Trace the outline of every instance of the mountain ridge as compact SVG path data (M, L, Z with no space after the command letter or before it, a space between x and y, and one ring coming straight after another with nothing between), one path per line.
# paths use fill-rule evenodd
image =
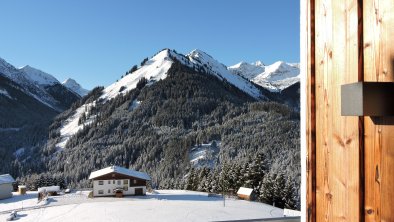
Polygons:
M252 63L241 62L232 66L227 67L232 73L237 74L244 77L268 90L272 92L280 92L285 89L300 81L300 77L299 76L300 72L298 63L287 63L282 61L278 61L270 65L265 65L262 63Z
M23 91L45 105L53 109L57 112L61 112L67 108L63 105L61 100L69 96L74 101L81 97L62 85L56 78L51 75L40 70L27 65L18 69L3 59L0 58L0 74L14 82L19 86L19 89ZM67 107L72 104L66 104Z

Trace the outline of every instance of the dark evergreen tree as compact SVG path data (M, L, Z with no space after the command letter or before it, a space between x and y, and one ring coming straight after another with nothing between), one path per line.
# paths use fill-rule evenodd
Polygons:
M142 66L146 65L145 64L148 60L148 58L145 58L141 63L140 65Z
M191 168L187 177L187 181L185 185L185 190L196 190L196 173L194 168Z
M260 189L260 200L265 203L269 204L273 204L275 200L274 197L274 188L275 176L276 175L268 174L263 178Z

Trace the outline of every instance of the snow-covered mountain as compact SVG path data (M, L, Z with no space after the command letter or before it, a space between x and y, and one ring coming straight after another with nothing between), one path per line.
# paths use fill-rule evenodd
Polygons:
M49 131L50 138L43 153L45 163L49 172L54 174L60 171L72 184L82 184L92 170L111 164L121 165L148 172L153 178L153 186L171 188L168 184L173 184L191 177L186 175L201 175L195 171L191 171L191 166L199 169L210 166L214 172L226 163L222 160L231 159L233 168L240 170L245 166L245 161L250 161L259 154L271 152L267 160L257 159L255 160L291 170L300 168L292 163L300 162L295 160L299 140L297 140L299 125L296 108L284 98L286 92L296 97L297 87L292 87L292 91L286 89L279 93L273 93L228 70L225 66L201 50L194 50L184 56L172 50L164 49L149 59L144 59L140 67L131 66L133 70L106 88L97 87L73 107L54 120ZM181 187L185 187L182 181Z
M208 73L216 77L233 85L256 99L266 99L266 98L257 87L242 77L229 71L226 66L216 60L206 53L197 49L192 51L186 55L179 54L173 50L165 49L155 55L135 71L125 76L119 80L105 88L99 100L104 102L114 98L119 95L125 94L131 90L136 88L139 81L143 78L147 79L149 84L153 84L158 81L166 78L169 70L176 60L178 62L197 71ZM65 147L67 141L87 124L93 122L95 116L88 118L84 124L79 124L79 118L97 103L94 101L78 108L73 115L68 118L62 126L60 130L61 141L55 146L60 150Z
M48 86L53 85L59 83L59 82L56 78L51 75L40 70L32 67L28 65L25 66L21 68L19 68L25 75L28 79L37 84L40 85Z
M252 79L254 78L265 71L265 65L260 61L258 61L254 63L249 64L251 63L241 62L239 63L229 67L227 68L233 73L242 76L248 79Z
M62 85L66 87L70 90L76 93L82 97L88 94L89 92L89 90L87 90L81 87L82 86L73 79L69 78L62 82Z
M173 50L165 49L156 54L156 55L147 61L144 65L134 72L126 76L104 89L104 92L101 98L106 99L113 98L120 94L124 94L130 90L135 88L139 80L144 77L151 83L167 77L167 73L175 59L182 64L197 70L202 70L207 73L211 74L222 80L225 80L256 99L260 98L264 98L259 89L249 82L240 76L229 71L226 66L222 64L203 51L196 49L185 56L177 53Z
M228 68L232 73L240 75L263 87L268 90L272 92L279 92L298 82L299 82L299 75L300 73L299 64L289 63L279 61L266 66L259 62L251 64L243 62L237 64L229 67Z
M214 75L220 79L227 81L238 88L255 98L258 99L264 98L264 96L258 88L240 76L229 71L226 66L216 60L209 55L202 51L197 49L198 50L194 50L186 56L189 60L189 61L183 63L187 65L191 62L193 67L197 68L197 70L201 68L206 72Z
M40 102L45 105L58 112L62 111L69 107L69 105L80 98L80 96L62 85L56 78L51 75L40 70L32 67L28 65L20 68L16 68L4 60L0 58L0 75L4 76L13 82L13 86L17 88Z

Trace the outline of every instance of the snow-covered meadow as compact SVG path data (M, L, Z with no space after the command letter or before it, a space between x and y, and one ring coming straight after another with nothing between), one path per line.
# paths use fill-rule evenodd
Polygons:
M24 196L18 196L16 195L12 198L0 201L0 221L4 221L9 214L2 212L14 209L21 208L22 202L26 210L18 211L19 216L18 221L116 221L217 221L283 217L283 210L266 204L235 199L231 198L225 200L225 207L221 197L209 197L207 193L178 190L160 190L153 193L148 193L146 196L118 198L105 197L89 199L85 193L74 193L61 196L50 197L46 204L42 204L35 209L28 209L37 206L37 198L36 193L30 193Z

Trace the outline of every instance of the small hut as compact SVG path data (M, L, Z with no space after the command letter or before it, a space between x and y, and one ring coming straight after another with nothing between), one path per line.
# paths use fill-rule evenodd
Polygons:
M25 195L26 193L26 186L24 185L18 185L18 193L21 195Z
M240 187L237 193L238 197L245 200L254 200L256 199L256 195L253 189L250 188Z

